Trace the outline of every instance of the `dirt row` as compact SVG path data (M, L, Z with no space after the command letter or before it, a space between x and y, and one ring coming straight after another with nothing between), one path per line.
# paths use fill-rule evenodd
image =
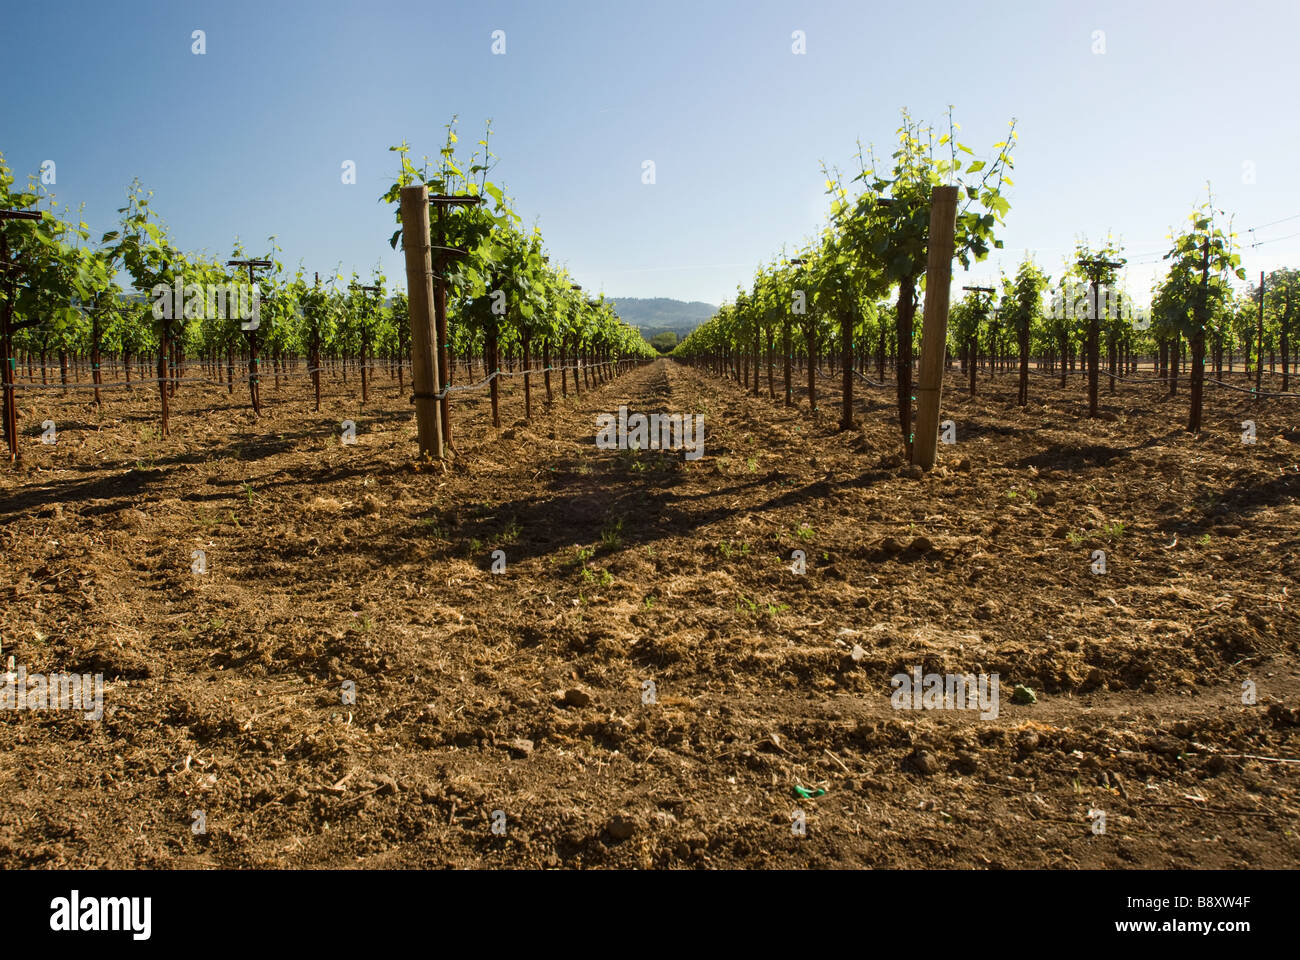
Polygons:
M29 673L103 673L103 720L67 711L0 711L0 865L31 866L250 867L1285 867L1297 864L1297 642L1294 590L1300 576L1300 404L1215 395L1200 438L1177 429L1186 401L1125 385L1088 421L1080 387L1036 378L1029 408L1015 408L1012 377L944 398L957 435L934 472L918 478L904 463L889 391L863 387L857 430L663 360L523 420L519 378L506 383L507 428L492 430L482 395L462 395L455 408L457 456L449 467L417 464L410 402L381 377L370 405L334 383L324 411L312 414L305 382L264 391L268 415L255 421L239 397L215 388L181 391L168 439L156 435L156 397L117 392L102 410L52 390L24 402L24 467L0 472L0 643ZM704 415L705 455L596 447L596 416L629 409ZM891 677L910 672L998 675L998 712L894 709ZM58 444L42 445L36 423L57 422ZM1240 419L1257 421L1257 443L1242 444ZM818 405L832 411L838 393L828 378ZM341 420L357 422L357 443L341 443Z

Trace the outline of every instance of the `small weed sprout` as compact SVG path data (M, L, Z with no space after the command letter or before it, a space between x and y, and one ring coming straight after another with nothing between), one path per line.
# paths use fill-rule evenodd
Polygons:
M622 534L624 519L620 517L606 526L601 532L601 543L608 550L613 550L618 548L622 542Z

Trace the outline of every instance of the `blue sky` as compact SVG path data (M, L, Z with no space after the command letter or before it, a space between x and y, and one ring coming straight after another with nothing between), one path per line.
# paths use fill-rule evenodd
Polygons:
M275 233L287 264L315 270L383 268L391 283L403 283L400 255L388 247L393 212L376 200L395 177L393 145L407 138L415 155L437 152L445 122L459 114L462 142L478 140L486 118L494 122L495 179L509 187L527 221L538 221L552 253L590 291L720 302L752 278L756 265L815 232L827 206L820 163L851 167L859 138L888 152L902 107L939 126L952 103L964 142L983 154L1015 116L1019 138L1004 250L954 283L986 282L1014 269L1027 248L1053 276L1077 238L1117 234L1127 242L1130 290L1144 300L1169 228L1181 224L1212 180L1217 205L1235 215L1243 245L1244 266L1250 272L1300 262L1300 217L1247 234L1244 229L1299 214L1296 41L1300 4L1236 2L901 3L853 2L474 2L186 2L72 3L50 0L6 7L5 97L0 109L0 149L20 178L55 160L59 201L85 205L85 218L97 234L111 227L130 180L140 177L182 248L226 255L237 234L254 253ZM357 164L357 184L341 183L341 163ZM195 29L206 31L206 54L191 53ZM505 30L506 54L492 54L494 30ZM656 184L641 183L645 159L656 163ZM794 30L806 34L806 54L792 53ZM1105 53L1094 53L1094 31L1104 31Z

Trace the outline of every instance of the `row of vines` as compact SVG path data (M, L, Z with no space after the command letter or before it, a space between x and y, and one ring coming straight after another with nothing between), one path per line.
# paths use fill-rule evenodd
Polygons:
M966 268L1003 244L993 236L1007 212L1015 129L982 160L956 140L956 125L940 137L905 114L894 153L885 162L860 149L856 175L824 170L831 208L821 234L790 255L784 253L759 269L752 283L675 348L676 357L736 378L759 395L765 373L769 395L794 405L801 394L815 413L821 365L842 374L840 426L852 427L855 381L884 386L889 372L894 379L902 441L911 450L914 358L920 341L920 309L926 269L931 196L936 185L957 185L962 203L956 222L955 258ZM1231 227L1208 199L1171 240L1167 271L1153 289L1149 308L1138 309L1124 287L1124 248L1112 240L1096 247L1084 242L1054 280L1029 256L995 287L970 287L950 309L947 328L947 364L958 364L975 395L978 369L1019 371L1019 404L1028 402L1030 373L1066 378L1076 368L1090 375L1092 415L1096 415L1096 382L1138 378L1140 362L1150 360L1153 370L1141 379L1177 393L1179 381L1191 381L1194 429L1199 429L1199 391L1208 371L1221 384L1237 363L1250 364L1255 384L1235 387L1259 395L1288 394L1296 362L1295 319L1300 310L1300 270L1276 269L1259 284L1235 288L1230 279L1245 280ZM1262 381L1266 369L1281 380Z
M12 455L16 455L16 392L23 389L94 390L94 404L104 404L107 390L134 385L158 385L163 435L167 434L170 398L191 383L221 384L231 393L239 381L254 411L260 414L262 381L311 376L319 411L322 378L354 378L367 401L377 372L386 372L402 391L410 359L411 333L405 290L393 288L378 267L367 277L286 269L275 236L257 261L236 240L230 260L184 251L174 243L147 190L132 183L115 228L94 242L80 214L61 207L33 177L22 191L0 153L0 366L4 371L4 429ZM486 178L493 161L486 135L469 159L458 158L454 120L438 157L417 169L405 144L392 148L401 157L398 179L382 199L395 204L399 187L420 178L441 193L461 193L492 201L445 218L438 244L459 254L445 274L447 322L440 348L448 358L443 388L487 387L491 394L494 425L500 426L499 387L501 376L525 376L525 417L533 415L532 380L536 376L552 400L552 372L566 396L570 373L576 390L606 378L623 364L655 355L639 333L617 318L612 302L585 294L564 269L550 265L539 229L524 227L506 192ZM175 290L174 308L159 309L161 294Z

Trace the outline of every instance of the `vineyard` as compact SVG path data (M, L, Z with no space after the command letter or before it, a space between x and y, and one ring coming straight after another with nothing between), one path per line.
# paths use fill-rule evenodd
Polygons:
M945 133L936 143L950 155L936 157L934 132L920 129L905 115L890 171L866 168L846 186L839 178L825 180L834 203L823 236L793 257L783 256L756 275L752 286L679 345L673 354L760 391L794 404L797 383L811 411L818 412L819 361L824 358L831 375L840 374L839 422L842 429L853 429L855 384L884 387L888 369L893 379L903 443L909 452L914 441L911 394L920 329L916 321L918 294L926 276L932 188L955 181L967 203L955 219L954 254L964 266L987 256L994 228L1011 206L1001 192L1008 185L1014 129L991 161L961 159L974 153ZM1085 373L1089 417L1097 417L1099 382L1114 397L1117 383L1149 384L1177 396L1180 382L1190 394L1188 431L1200 431L1206 383L1256 399L1300 399L1290 388L1300 349L1291 333L1300 300L1300 271L1283 268L1235 292L1228 278L1246 279L1231 229L1217 224L1212 198L1195 210L1162 259L1170 262L1168 273L1152 292L1150 308L1138 308L1122 281L1123 247L1110 239L1095 249L1085 241L1055 283L1030 256L998 288L971 286L949 313L945 294L943 304L948 336L935 345L949 371L956 360L970 397L976 396L981 375L1016 370L1018 405L1029 402L1030 376L1057 377L1062 389L1076 368ZM860 181L864 188L850 201L849 187Z
M0 154L0 210L8 213L0 240L0 266L4 267L0 361L4 374L4 432L11 462L19 458L21 398L44 388L92 393L96 410L109 402L108 391L152 386L159 399L158 430L167 437L177 392L200 385L223 386L233 395L237 379L253 415L261 416L263 381L278 390L282 380L311 379L313 410L321 410L322 381L346 383L350 372L365 404L376 376L395 380L399 394L410 373L412 328L405 291L389 289L378 271L363 285L357 276L288 274L272 237L266 259L249 260L238 242L231 261L184 253L174 245L141 185L131 186L118 228L91 245L86 226L41 213L39 191L16 192L14 177ZM435 179L431 170L415 171L405 146L393 148L401 158L401 177L386 199L395 203L398 188L419 174L439 192L465 190L467 199L494 201L492 210L453 216L440 237L440 307L438 348L443 371L436 394L449 440L451 396L478 387L490 391L494 426L501 426L499 403L502 378L522 377L525 417L531 417L533 384L545 391L546 400L602 382L655 351L619 319L604 297L588 298L564 271L550 268L539 231L525 232L503 191L486 179L491 159L484 139L481 152L456 165L454 129L450 127ZM130 290L118 283L120 273L130 277ZM33 411L45 403L33 397Z
M452 123L437 154L418 163L402 142L382 198L394 230L373 243L404 254L406 277L287 266L277 238L218 258L179 247L145 186L132 184L115 227L99 236L34 181L24 190L0 157L0 350L8 463L0 477L0 647L9 699L20 677L99 676L102 698L92 711L56 710L44 678L0 714L0 862L9 868L580 867L1293 867L1300 857L1295 830L1300 553L1300 393L1295 390L1300 271L1280 268L1248 279L1232 220L1209 195L1158 255L1164 272L1146 304L1125 281L1130 254L1118 240L1084 241L1058 273L1028 256L994 287L953 276L988 259L1011 213L1016 125L984 156L905 115L889 159L862 152L855 175L823 169L829 208L821 235L790 244L665 358L561 266L493 175L488 134L466 155ZM942 691L964 678L1000 684L958 707Z

